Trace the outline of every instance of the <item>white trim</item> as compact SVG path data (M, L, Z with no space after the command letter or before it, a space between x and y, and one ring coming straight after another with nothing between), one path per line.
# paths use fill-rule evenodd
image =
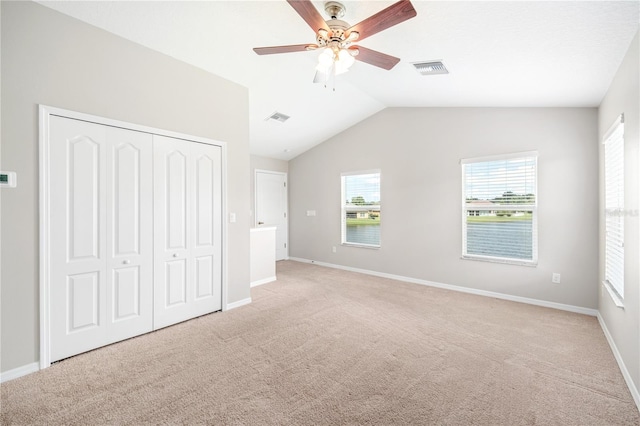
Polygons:
M49 277L50 273L49 256L50 211L49 196L50 191L48 178L49 174L49 143L44 141L50 140L49 129L50 113L45 106L39 104L39 220L40 224L39 231L39 296L40 308L39 312L40 322L40 369L50 367L50 343L49 334L50 310Z
M537 261L533 261L519 260L507 258L487 256L477 255L473 255L463 254L460 258L463 260L471 260L502 264L521 266L537 267L538 263Z
M228 306L227 302L228 298L228 229L229 224L227 218L229 218L229 212L227 174L228 167L227 158L227 144L223 143L221 146L222 164L222 201L223 205L222 212L222 297L222 311L226 311Z
M51 229L50 220L50 204L49 169L50 151L49 140L50 116L56 116L99 124L113 127L126 129L193 142L217 146L221 147L222 177L222 209L223 213L222 226L222 281L221 298L223 311L233 306L226 303L228 294L228 225L225 219L228 215L227 166L227 143L222 141L126 122L40 104L39 107L39 212L40 218L39 233L40 309L40 358L39 365L41 370L51 365L50 350L50 266L49 262L50 248L49 234Z
M234 302L228 303L227 302L225 310L227 311L233 309L238 308L242 306L250 304L252 301L251 297Z
M488 156L469 158L461 159L459 164L468 164L480 162L496 161L501 160L505 160L524 157L531 157L538 158L538 151L527 151L525 152L521 152L505 154L500 154Z
M345 172L341 172L341 177L344 176L351 176L365 174L381 174L381 169L377 168L379 169L371 169L356 171Z
M607 281L604 281L601 283L603 286L607 291L616 307L623 309L624 309L624 301L617 293L613 286Z
M598 310L594 309L576 306L518 296L483 290L459 286L441 283L409 277L350 267L311 260L301 258L291 257L290 260L318 265L320 266L360 273L385 278L411 283L471 294L533 305L593 316L597 316Z
M611 335L601 314L598 311L597 318L599 323L616 360L627 385L637 407L640 412L640 394L632 379L630 374L618 349Z
M269 227L251 228L250 231L251 233L258 232L271 231L275 231L277 230L277 226L269 226Z
M277 279L276 275L271 277L269 277L251 282L250 285L251 288L258 286L272 282L276 281Z
M0 374L0 384L8 381L13 380L26 375L31 374L40 370L39 364L38 362L34 362L11 370L10 370Z
M39 104L39 110L47 114L57 116L79 120L104 125L163 136L178 139L182 139L188 141L220 146L225 146L226 142L173 131L122 121L108 118L50 106Z
M617 117L604 134L602 139L602 143L605 144L607 139L616 131L619 125L624 124L624 112Z

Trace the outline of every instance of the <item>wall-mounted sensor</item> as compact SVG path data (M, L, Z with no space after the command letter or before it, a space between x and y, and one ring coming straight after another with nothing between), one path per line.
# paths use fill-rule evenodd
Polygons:
M17 177L15 172L10 172L0 171L0 187L8 187L13 188L17 186Z

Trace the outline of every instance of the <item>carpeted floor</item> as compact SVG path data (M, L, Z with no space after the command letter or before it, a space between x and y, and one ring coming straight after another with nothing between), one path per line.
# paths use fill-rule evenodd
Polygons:
M339 424L414 425L640 425L639 414L596 319L582 315L389 280L290 261L278 262L278 281L252 289L253 304L227 312L212 314L69 359L37 373L2 384L2 413L0 418L2 425L27 424L132 424L335 425Z

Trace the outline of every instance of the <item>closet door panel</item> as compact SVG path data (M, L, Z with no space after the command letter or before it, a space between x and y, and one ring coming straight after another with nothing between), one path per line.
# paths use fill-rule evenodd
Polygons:
M112 316L113 322L117 322L140 317L143 310L141 304L146 302L141 298L140 268L136 266L135 267L115 269L113 273L113 299L114 299Z
M165 233L166 243L165 247L168 249L186 249L187 239L187 199L188 195L187 182L187 164L188 146L181 142L182 147L176 147L170 150L166 155L166 164L164 169L166 173L165 186L166 231Z
M70 118L61 110L50 111L43 115L43 160L40 171L44 210L49 215L43 222L44 242L42 267L44 280L41 289L43 343L41 353L44 365L74 355L221 309L222 303L222 147L158 135L141 130L130 130L111 121L85 115L69 112Z
M193 299L191 282L192 276L190 265L191 254L188 248L191 239L189 231L191 226L189 214L193 196L192 176L189 172L190 143L182 140L155 135L153 144L154 154L154 236L155 240L154 258L155 280L154 303L154 328L159 328L185 320L191 317L189 300Z
M195 278L195 300L200 300L204 298L211 298L214 294L214 280L213 276L214 270L214 260L212 256L203 256L195 259L195 271L196 269Z
M181 260L167 261L165 265L166 270L164 287L166 292L165 297L165 307L173 307L179 305L184 306L187 302L187 273L186 259Z
M153 286L152 169L153 154L151 134L112 127L107 127L108 153L108 192L109 198L108 243L107 276L110 284L108 305L110 325L107 329L109 343L124 339L153 330Z
M222 213L221 147L154 135L154 151L155 255L155 297L154 327L158 328L222 309L221 289L222 273L221 245Z
M68 297L67 306L67 321L68 327L67 332L72 333L95 328L100 326L99 315L101 298L99 292L100 288L99 283L100 272L91 272L82 274L69 275L67 279L67 293Z
M106 244L106 132L103 126L77 120L53 116L50 121L50 160L49 164L50 218L51 227L49 252L51 257L50 304L50 325L51 359L55 361L103 345L106 333L107 293L107 280L105 274Z
M200 315L221 309L221 246L222 242L221 233L222 225L221 220L222 216L221 151L220 147L205 144L193 143L191 147L191 160L194 183L196 193L193 202L193 245L191 249L194 259L193 266L195 273L194 315Z

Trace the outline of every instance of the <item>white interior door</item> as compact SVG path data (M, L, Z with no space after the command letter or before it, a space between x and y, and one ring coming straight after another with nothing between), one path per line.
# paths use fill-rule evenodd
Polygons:
M256 211L256 226L276 226L276 260L288 259L288 228L287 207L288 203L287 198L287 177L286 173L257 170L255 173Z
M153 215L152 166L152 135L113 127L106 127L108 144L107 157L107 192L108 202L106 247L108 255L106 268L108 287L107 298L108 318L107 341L111 343L135 336L153 330L153 227L150 219Z
M52 116L50 123L50 170L49 174L51 223L50 243L51 271L50 331L51 335L51 361L57 360L151 330L152 325L151 282L152 265L151 224L147 219L151 213L151 147L149 135L67 118Z
M155 255L154 328L161 328L200 315L221 309L221 253L221 222L222 218L221 193L221 147L191 142L157 135L154 138L154 159Z
M222 234L222 216L221 147L198 143L190 143L190 158L195 192L192 207L192 248L193 288L192 315L197 316L222 309Z
M205 139L163 137L164 131L40 105L40 134L41 276L40 296L41 332L41 367L45 368L52 362L178 322L222 309L223 263L223 167L224 146Z

